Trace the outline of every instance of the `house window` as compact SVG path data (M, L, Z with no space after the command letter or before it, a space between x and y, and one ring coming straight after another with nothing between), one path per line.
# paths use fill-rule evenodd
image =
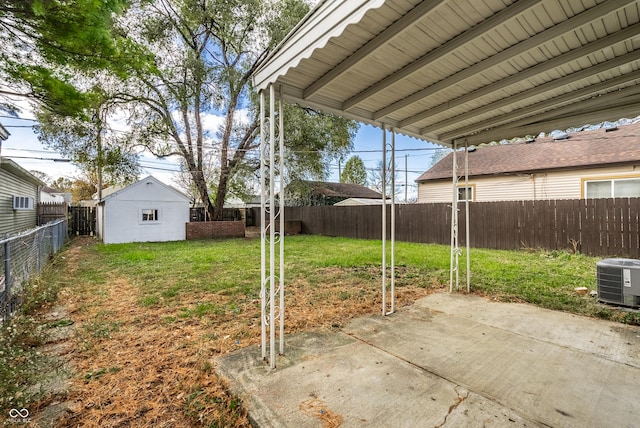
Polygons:
M460 201L467 201L465 200L473 201L474 199L474 190L473 186L461 186L463 187L458 187L457 192L457 200Z
M613 198L636 197L640 197L640 178L635 178L633 179L617 179L599 180L585 181L585 195L587 199L600 198Z
M32 197L24 196L13 196L13 209L16 210L30 210L34 209L34 200Z
M158 217L159 210L157 209L142 209L141 212L141 220L143 223L154 222L158 222L159 220L159 215Z

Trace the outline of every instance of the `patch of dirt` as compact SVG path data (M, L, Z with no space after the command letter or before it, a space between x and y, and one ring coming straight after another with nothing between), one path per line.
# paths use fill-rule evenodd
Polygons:
M55 426L110 427L175 427L210 426L241 427L250 426L246 413L238 399L230 395L227 383L216 375L214 368L216 356L260 342L260 301L243 296L232 297L214 293L193 301L180 301L179 305L147 307L140 305L140 292L127 278L110 277L107 285L84 284L71 286L60 294L60 303L66 306L75 328L74 350L65 354L70 360L74 374L66 405L67 411ZM380 267L359 268L326 268L321 273L322 283L311 283L305 278L293 279L286 284L286 333L319 328L339 329L354 317L379 313L381 309ZM433 291L416 272L400 268L396 273L396 309L409 304ZM69 268L84 263L82 247L90 243L75 239L77 244L66 253ZM181 315L185 309L194 308L203 303L213 304L222 310L201 317Z

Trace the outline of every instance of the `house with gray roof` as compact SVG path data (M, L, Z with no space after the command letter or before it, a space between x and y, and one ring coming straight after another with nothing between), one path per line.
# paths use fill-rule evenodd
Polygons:
M359 184L329 182L301 180L296 180L288 185L285 194L287 205L331 205L350 198L373 199L382 199L382 194Z
M458 200L468 198L473 201L534 200L623 197L640 197L640 123L612 128L604 128L561 135L560 138L548 136L517 143L471 148L468 154L468 185L460 179L457 191ZM451 153L415 180L418 184L418 202L450 202L452 198L453 152ZM464 151L458 151L458 177L464 177Z

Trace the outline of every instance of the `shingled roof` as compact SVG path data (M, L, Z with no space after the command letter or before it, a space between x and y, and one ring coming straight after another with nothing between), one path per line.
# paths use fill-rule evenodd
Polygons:
M382 195L378 192L358 184L338 183L333 182L311 181L302 181L303 184L311 189L311 193L315 196L321 196L335 198L358 198L381 199Z
M608 131L603 128L596 130L570 133L568 139L555 141L552 137L539 138L533 143L516 143L493 146L483 146L469 152L469 177L537 172L542 171L621 165L640 162L640 123L621 126L614 130ZM416 182L452 178L453 153L451 153L418 178ZM458 152L458 170L460 175L464 173L464 153Z

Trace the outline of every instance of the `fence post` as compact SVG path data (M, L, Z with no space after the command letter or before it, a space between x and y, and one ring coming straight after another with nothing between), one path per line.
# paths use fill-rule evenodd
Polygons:
M10 243L5 241L4 246L4 252L5 258L4 262L5 272L5 284L4 297L2 300L3 319L11 315L6 312L10 310L9 305L11 293L12 278L11 277L11 256Z
M41 270L41 250L42 240L40 239L36 246L37 254L37 272L39 273Z

